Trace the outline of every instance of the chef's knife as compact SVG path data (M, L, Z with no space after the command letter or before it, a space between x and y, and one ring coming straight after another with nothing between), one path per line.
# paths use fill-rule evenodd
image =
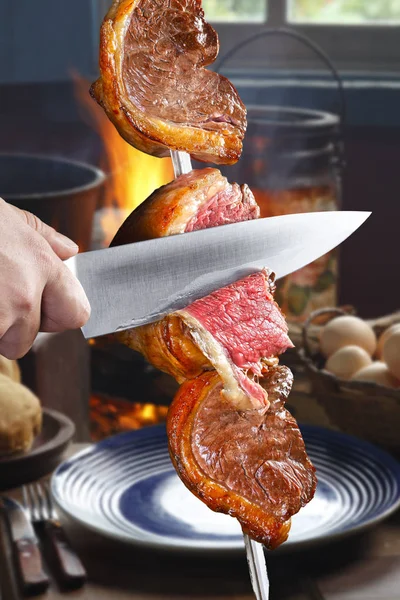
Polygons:
M9 526L14 550L18 568L24 590L30 593L40 593L45 591L49 585L49 580L42 567L42 560L37 538L31 523L20 504L11 498L7 497L2 497L0 501L3 507Z
M290 215L260 219L131 244L119 247L80 254L70 259L66 263L80 281L89 299L92 309L91 318L83 329L84 337L89 338L124 330L157 321L165 315L188 306L192 302L265 267L273 271L280 278L301 268L322 256L340 244L362 225L369 216L369 212L325 212Z

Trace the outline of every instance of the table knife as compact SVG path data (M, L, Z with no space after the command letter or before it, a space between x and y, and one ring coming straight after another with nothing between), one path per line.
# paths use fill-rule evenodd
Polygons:
M3 507L9 526L14 553L24 592L38 594L44 592L49 586L49 580L43 569L41 554L37 537L31 524L24 510L20 504L11 498L7 497L2 497L0 501Z
M275 272L278 279L303 267L332 250L359 228L369 216L369 212L334 212L298 214L260 219L131 244L123 246L80 254L65 262L80 281L91 304L92 312L89 321L82 329L86 338L92 338L155 322L170 313L186 307L194 301L266 267Z

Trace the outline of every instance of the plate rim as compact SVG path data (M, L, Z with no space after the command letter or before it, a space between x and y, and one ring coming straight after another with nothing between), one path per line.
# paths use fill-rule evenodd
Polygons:
M202 554L206 552L216 554L226 553L233 554L243 553L245 543L224 543L219 546L201 546L184 542L177 544L148 541L112 531L106 531L101 527L88 523L82 518L72 513L59 499L56 491L56 479L61 469L65 469L67 465L96 450L118 439L129 438L139 432L167 430L165 424L159 424L140 429L120 433L105 439L81 450L75 455L61 463L51 476L50 487L52 496L59 510L81 526L101 536L133 546L165 551L188 552L192 554ZM388 518L400 508L400 462L389 453L369 442L346 433L318 426L306 424L299 424L302 435L305 430L333 438L351 441L352 445L370 450L376 456L389 465L390 469L395 476L398 484L398 496L396 501L382 513L375 517L371 517L365 522L343 531L338 531L301 541L286 543L274 550L274 554L299 551L317 546L323 546L365 532Z

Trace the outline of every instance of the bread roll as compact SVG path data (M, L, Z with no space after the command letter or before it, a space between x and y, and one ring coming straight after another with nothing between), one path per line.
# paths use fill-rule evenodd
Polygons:
M10 360L0 355L0 374L4 374L14 381L20 383L21 381L21 376L19 367L17 361Z
M35 438L39 433L41 429L42 419L42 411L39 399L26 387L12 380L4 374L0 374L0 455L5 455L17 452L27 451L31 448Z

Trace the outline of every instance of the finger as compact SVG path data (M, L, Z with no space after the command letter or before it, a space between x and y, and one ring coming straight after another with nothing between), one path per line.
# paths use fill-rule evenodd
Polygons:
M9 359L14 360L22 358L31 348L36 338L39 329L41 317L40 304L40 300L36 306L29 310L24 318L21 318L15 322L13 324L0 339L0 354Z
M44 290L42 298L42 317L40 330L46 332L58 332L82 327L88 320L90 316L90 305L85 293L81 285L71 272L61 261L57 261L55 269Z
M78 245L67 237L59 233L53 228L49 226L42 221L35 215L27 211L21 210L11 205L10 206L26 223L29 226L42 236L49 244L53 250L61 260L65 260L77 254L79 250Z

